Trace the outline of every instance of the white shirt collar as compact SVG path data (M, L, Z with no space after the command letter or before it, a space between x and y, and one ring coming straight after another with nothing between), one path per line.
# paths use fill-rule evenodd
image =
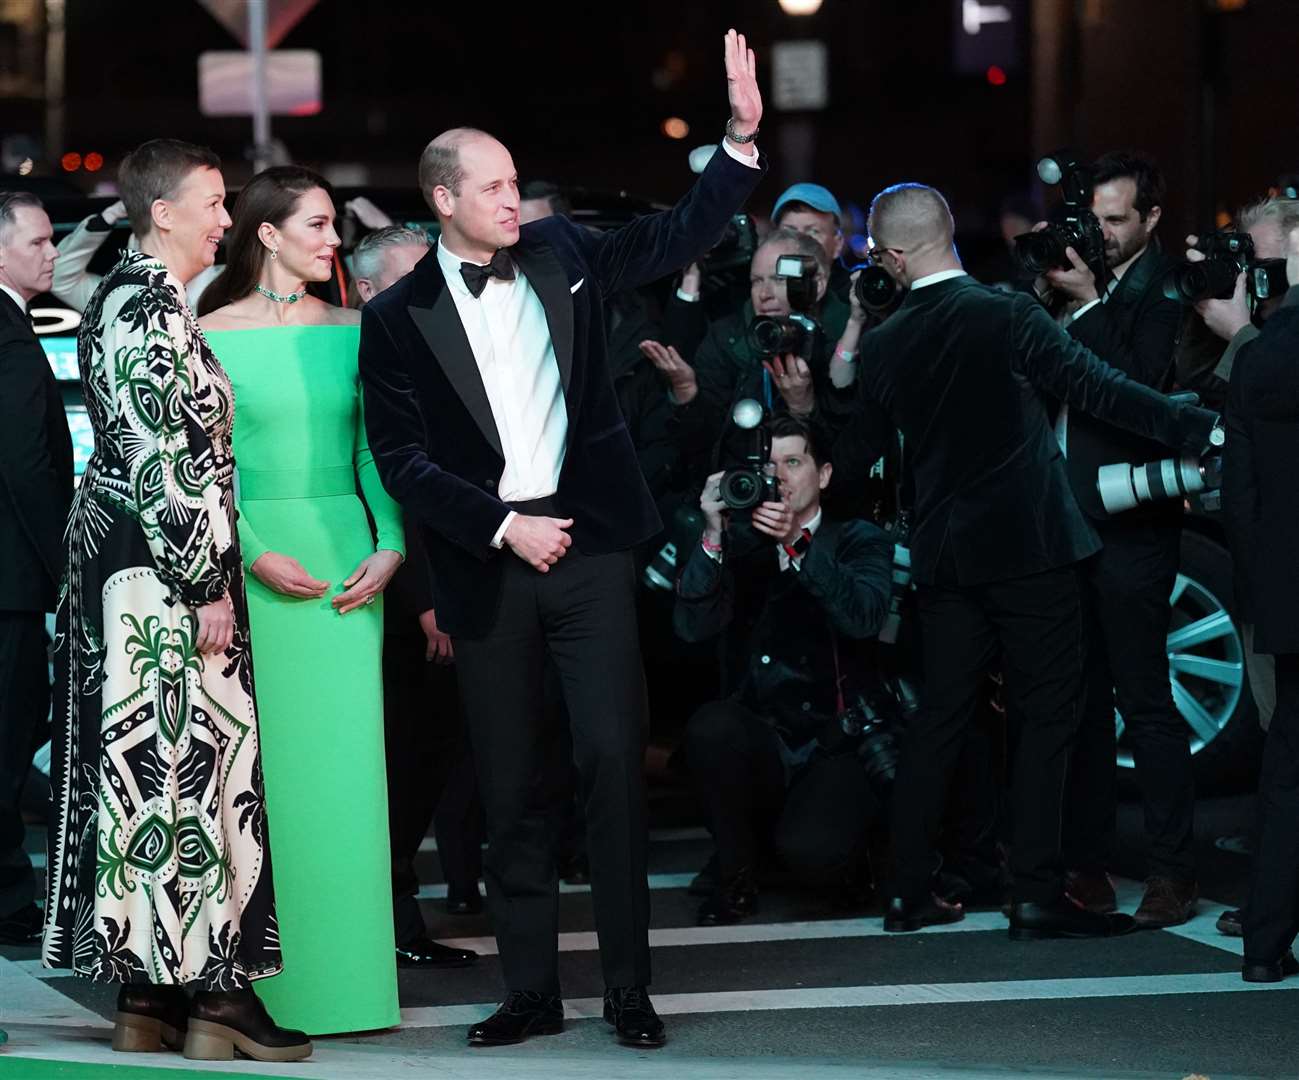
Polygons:
M967 276L966 271L958 268L937 272L920 278L911 283L910 290L915 290L958 277Z
M14 301L25 314L28 310L27 303L18 292L6 284L0 283L0 289Z

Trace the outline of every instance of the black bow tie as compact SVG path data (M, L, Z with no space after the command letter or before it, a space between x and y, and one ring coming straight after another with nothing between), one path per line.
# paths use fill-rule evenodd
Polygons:
M505 249L498 249L487 265L480 265L468 262L462 262L460 272L469 291L475 298L479 298L486 286L488 279L494 276L507 281L515 280L515 272L512 261Z

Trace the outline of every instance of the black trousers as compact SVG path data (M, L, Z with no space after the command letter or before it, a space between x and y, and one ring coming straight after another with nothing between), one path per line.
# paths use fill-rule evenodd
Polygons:
M485 880L507 988L559 994L557 937L558 895L555 855L556 793L565 786L552 775L554 729L546 723L543 684L547 656L556 665L566 706L587 831L594 912L606 985L613 988L650 983L648 934L647 821L643 760L647 715L644 678L638 648L633 560L630 552L588 557L572 547L547 574L539 573L508 551L498 556L504 560L500 608L487 637L454 639L461 688L488 827Z
M1167 644L1171 612L1170 598L1179 565L1180 528L1118 525L1100 526L1104 549L1081 565L1087 647L1082 716L1072 758L1065 813L1064 854L1068 868L1097 872L1107 869L1116 842L1116 704L1132 746L1136 777L1143 800L1145 829L1149 845L1148 874L1189 882L1195 879L1193 835L1195 790L1192 760L1186 727L1174 704L1169 682Z
M35 901L36 885L31 863L23 848L24 829L19 805L35 751L47 739L50 696L44 615L36 612L0 612L0 917L9 915Z
M839 884L847 879L865 852L870 828L883 810L872 792L862 762L853 754L818 759L787 778L777 732L757 714L734 700L721 700L704 705L691 716L686 733L687 764L700 804L704 807L717 847L719 877L724 881L755 865L760 845L770 839L783 864L805 884L818 886Z
M1299 654L1276 655L1276 707L1266 738L1259 789L1257 842L1252 871L1251 891L1243 912L1244 954L1248 961L1276 961L1294 942L1299 929Z
M385 736L395 933L398 946L408 944L428 933L416 897L420 883L413 863L436 811L439 856L446 881L467 888L475 886L481 871L481 830L478 826L477 794L453 666L431 664L425 658L426 640L422 634L385 634L383 657ZM470 782L450 785L450 778L468 776Z
M921 709L906 733L889 815L894 862L892 894L916 900L926 894L939 863L935 848L952 773L966 743L967 728L975 716L988 669L1000 658L1005 677L1009 714L1021 725L1011 768L1012 870L1014 900L1048 902L1060 896L1063 873L1060 855L1061 806L1070 748L1077 728L1083 656L1080 586L1075 566L1006 581L970 587L920 586L917 593L925 683Z

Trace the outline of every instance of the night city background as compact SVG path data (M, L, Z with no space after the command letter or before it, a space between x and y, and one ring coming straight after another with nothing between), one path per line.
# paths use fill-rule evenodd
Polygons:
M790 182L814 178L859 207L884 184L908 178L936 184L950 196L963 236L995 233L998 208L1008 194L1045 197L1031 170L1037 154L1069 143L1090 156L1118 146L1153 153L1170 178L1164 243L1261 194L1299 166L1291 134L1299 128L1299 98L1287 81L1299 43L1299 5L1290 0L916 0L826 0L813 15L791 15L775 0L466 6L298 1L270 5L272 46L319 53L321 91L315 115L274 117L272 133L293 160L321 169L339 184L413 188L415 160L432 134L459 123L482 126L510 145L523 180L535 178L671 202L690 183L687 152L719 137L726 114L720 37L731 24L746 32L758 55L760 82L769 99L760 142L774 168L753 209L761 214ZM32 175L54 176L88 193L111 178L122 154L146 138L169 135L209 144L222 155L232 188L250 175L248 117L205 117L199 107L198 55L243 46L199 1L0 0L0 130L5 136L5 172L30 157ZM824 108L781 109L771 92L774 43L823 42L828 85ZM245 4L214 1L207 6L240 26ZM64 77L59 111L56 62L61 39ZM62 171L64 154L82 156L79 169ZM97 173L83 164L92 153L103 158Z

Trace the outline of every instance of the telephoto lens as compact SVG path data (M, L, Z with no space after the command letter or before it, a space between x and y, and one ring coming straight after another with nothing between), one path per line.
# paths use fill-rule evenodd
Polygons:
M1098 470L1097 487L1103 506L1109 514L1117 514L1152 501L1186 497L1221 486L1222 459L1219 453L1211 453L1202 457L1190 455L1142 464L1117 464L1101 466Z

